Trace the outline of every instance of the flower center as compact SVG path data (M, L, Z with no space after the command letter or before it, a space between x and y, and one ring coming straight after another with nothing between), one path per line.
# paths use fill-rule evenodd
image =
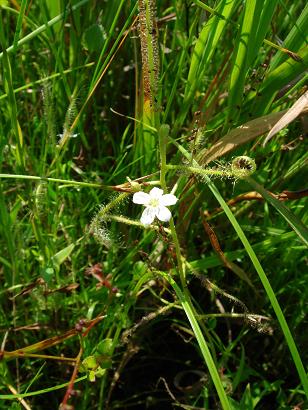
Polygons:
M152 198L149 202L149 206L152 207L158 207L159 205L159 200L156 198Z

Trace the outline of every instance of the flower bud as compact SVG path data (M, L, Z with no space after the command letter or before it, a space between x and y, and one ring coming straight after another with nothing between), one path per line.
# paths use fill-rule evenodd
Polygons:
M256 165L255 160L247 156L238 156L232 160L231 166L231 170L234 177L239 179L244 178L251 175L252 174L256 171Z

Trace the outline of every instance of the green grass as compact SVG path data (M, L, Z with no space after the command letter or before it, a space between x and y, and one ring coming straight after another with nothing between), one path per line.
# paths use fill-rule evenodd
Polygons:
M306 194L307 156L304 140L305 121L303 113L263 146L263 142L270 129L306 90L307 68L307 7L304 1L211 0L137 1L0 1L0 330L1 334L0 409L90 409L198 408L211 409L306 409L308 390L305 330L307 219ZM133 194L140 190L148 192L155 186L178 197L169 222L155 221L147 228L139 221L143 207L132 202Z

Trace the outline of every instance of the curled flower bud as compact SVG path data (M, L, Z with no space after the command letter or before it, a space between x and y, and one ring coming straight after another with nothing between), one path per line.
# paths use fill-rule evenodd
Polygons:
M238 156L232 160L231 166L231 170L234 177L240 179L249 176L254 173L256 169L256 165L255 160L247 156Z

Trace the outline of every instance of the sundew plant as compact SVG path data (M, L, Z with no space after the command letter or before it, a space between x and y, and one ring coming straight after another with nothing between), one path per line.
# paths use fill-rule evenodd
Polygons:
M308 50L307 44L308 6L303 0L0 0L0 409L219 409L228 410L307 409L307 305L307 172Z

